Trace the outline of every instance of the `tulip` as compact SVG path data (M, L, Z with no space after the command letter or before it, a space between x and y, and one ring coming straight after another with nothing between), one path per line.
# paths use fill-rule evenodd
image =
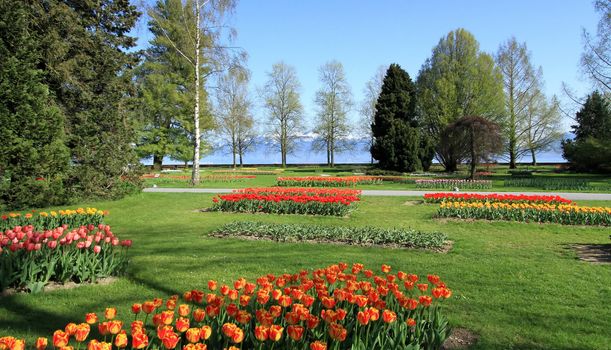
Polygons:
M45 337L39 337L37 339L35 347L36 347L36 350L45 350L48 344L48 339Z
M178 335L174 332L170 332L169 334L168 332L162 340L161 338L163 346L168 350L174 349L180 339Z
M76 325L76 329L74 333L75 339L78 342L83 342L88 336L90 332L90 325L86 323L82 323L77 326Z
M139 332L132 335L132 347L135 349L142 349L148 346L149 342L148 337L144 332Z
M181 317L177 319L176 324L176 330L180 333L184 333L190 326L190 322L188 318Z
M128 339L125 331L121 331L115 338L114 345L118 348L123 348L127 347L128 343Z
M210 327L211 326L205 325L201 327L200 337L202 340L206 340L210 337L212 333L212 328Z
M255 337L258 341L263 342L269 339L269 327L259 325L261 326L255 326L255 332L254 330Z
M279 325L272 325L271 327L270 325L269 335L269 339L272 341L276 342L280 340L281 339L284 328Z
M186 330L185 336L186 338L189 343L195 343L199 342L201 330L198 328L190 328Z
M305 329L301 326L295 325L289 325L287 328L287 332L290 338L294 340L295 341L300 341L303 335Z
M326 343L318 341L316 341L310 344L310 350L327 350L327 346Z
M61 330L56 330L53 334L53 339L52 337L53 342L53 346L57 348L61 348L65 346L67 346L69 339L69 334Z
M104 315L105 315L105 319L110 320L114 319L116 317L117 313L117 312L116 308L106 308Z

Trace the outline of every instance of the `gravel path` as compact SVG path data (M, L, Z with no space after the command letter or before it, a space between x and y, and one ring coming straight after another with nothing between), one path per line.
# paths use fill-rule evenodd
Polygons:
M543 195L557 195L572 200L611 200L611 193L563 193L541 192L482 192L478 191L473 193L484 194L500 193L507 194ZM232 189L210 188L158 188L145 188L143 192L164 193L228 193L232 192ZM445 192L443 191L421 191L399 190L362 190L362 196L421 196L427 193L434 193ZM468 191L462 191L459 193L471 193Z

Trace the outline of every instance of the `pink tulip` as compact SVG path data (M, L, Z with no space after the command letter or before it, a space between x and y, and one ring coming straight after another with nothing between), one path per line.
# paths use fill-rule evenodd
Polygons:
M57 241L53 240L55 241L51 241L47 242L47 246L51 249L55 249L57 246Z
M93 250L95 254L99 254L101 251L101 246L97 245L95 246L94 246Z

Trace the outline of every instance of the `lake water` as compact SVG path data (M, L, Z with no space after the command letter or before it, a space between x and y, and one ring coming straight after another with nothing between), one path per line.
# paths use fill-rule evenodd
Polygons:
M289 164L322 164L326 163L326 152L317 152L312 149L312 139L302 139L297 142L297 148L295 152L287 156L287 160ZM260 142L256 147L249 151L244 156L244 164L279 164L281 161L280 152L272 147ZM368 150L366 150L366 142L358 141L352 151L346 152L336 153L335 158L336 164L349 163L349 164L362 163L366 164L370 162L371 156ZM219 148L214 152L204 155L201 159L201 165L222 165L231 164L232 160L231 154L225 150ZM538 154L537 159L537 163L563 163L567 161L562 158L562 153L559 142L552 150ZM184 164L181 162L166 157L163 164L168 165ZM142 160L143 165L152 165L152 158ZM520 159L519 162L531 162L531 157L527 156ZM506 162L507 160L500 158L498 162Z

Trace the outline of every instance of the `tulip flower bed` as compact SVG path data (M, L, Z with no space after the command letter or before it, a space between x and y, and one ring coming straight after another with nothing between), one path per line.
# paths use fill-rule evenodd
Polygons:
M255 179L257 175L208 175L200 177L200 181L209 182L224 182L228 183L235 182L239 182L251 179ZM177 175L155 174L147 174L142 176L142 178L147 179L165 180L169 182L172 182L176 180L185 181L191 181L191 175Z
M354 209L355 205L360 199L360 191L354 190L321 189L309 188L293 188L272 187L268 188L256 188L235 190L232 194L220 195L213 198L212 211L247 212L253 213L257 212L279 214L295 214L318 215L344 216Z
M411 229L388 229L373 227L354 227L332 226L289 224L271 224L256 222L232 222L215 230L210 234L217 236L252 237L284 242L297 241L309 241L334 242L355 245L372 245L395 246L410 248L417 248L438 249L443 247L447 239L445 234L436 232L430 233L422 232Z
M600 225L607 226L611 225L611 207L587 207L574 205L558 204L503 203L475 202L470 203L462 202L442 202L437 213L437 217L453 217L463 219L475 219L498 220L520 221L525 222L556 223L568 225Z
M0 216L0 231L4 231L19 226L32 226L38 230L43 230L56 228L65 225L72 228L91 224L95 226L102 224L105 216L108 215L108 211L104 211L93 208L79 208L74 210L68 209L56 211L48 211L21 213L8 213Z
M504 187L524 187L541 188L547 190L565 190L588 191L594 190L596 188L589 184L590 180L585 179L553 178L546 178L531 177L527 178L513 178L504 180Z
M426 279L400 271L393 272L390 266L382 264L380 275L364 268L363 264L355 264L350 268L345 262L322 269L277 276L270 274L259 277L255 283L239 277L232 285L221 285L213 280L208 281L207 291L193 290L185 292L181 301L178 295L164 300L160 298L133 304L130 312L119 312L114 308L107 308L103 314L87 313L83 324L70 323L63 329L55 331L51 339L41 337L29 348L43 350L50 345L57 349L80 348L110 350L114 348L183 350L294 349L326 350L333 349L438 349L448 336L449 326L443 311L443 304L453 293L437 275L428 275ZM25 341L11 337L1 337L0 349L21 350L27 348ZM127 319L135 319L128 327Z
M70 230L67 225L38 232L32 225L24 226L18 226L0 233L0 291L9 288L26 289L33 293L41 291L50 281L54 281L64 283L68 281L83 282L93 282L99 278L120 274L125 270L127 263L127 251L132 242L128 240L121 240L112 233L110 226L101 224L97 226L91 224Z
M456 187L462 189L488 189L492 188L492 180L474 180L452 179L415 179L416 188L427 189L452 189Z
M295 186L310 187L348 187L355 186L358 184L365 184L369 185L376 184L381 184L382 180L378 177L374 176L355 176L333 177L311 176L305 177L281 177L277 178L277 186L284 186L291 187Z
M445 201L456 202L479 202L502 203L538 203L561 204L572 204L572 201L559 196L535 195L523 195L501 194L488 194L466 193L428 193L424 195L424 201L428 203L440 203Z

